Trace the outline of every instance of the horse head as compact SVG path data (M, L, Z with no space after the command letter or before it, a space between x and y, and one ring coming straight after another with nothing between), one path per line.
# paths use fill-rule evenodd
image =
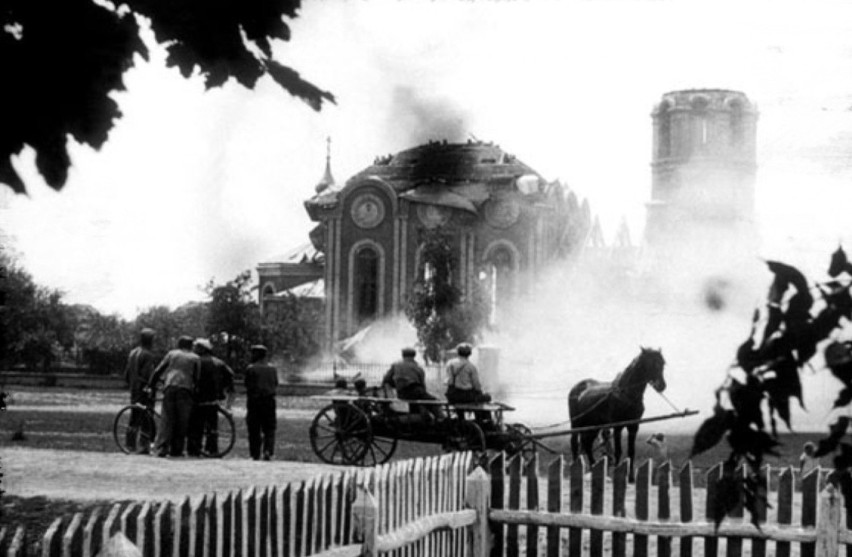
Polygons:
M667 387L663 371L665 362L660 349L654 349L641 347L640 362L644 371L644 376L649 384L658 392L664 392Z

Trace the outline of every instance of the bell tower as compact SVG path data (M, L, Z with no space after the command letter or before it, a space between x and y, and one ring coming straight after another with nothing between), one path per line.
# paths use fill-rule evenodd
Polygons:
M703 248L730 253L731 249L739 253L752 250L756 245L756 228L754 224L754 210L756 163L756 125L758 114L755 106L743 92L720 89L696 89L667 92L653 110L652 196L648 206L645 237L649 249L666 252Z

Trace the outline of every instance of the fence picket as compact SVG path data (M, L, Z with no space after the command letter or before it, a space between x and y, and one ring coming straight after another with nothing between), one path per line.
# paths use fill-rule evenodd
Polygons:
M679 518L681 523L688 523L693 521L693 479L692 475L693 471L691 461L687 461L679 473L679 490L680 512ZM679 542L681 557L692 557L692 537L687 536L681 538Z
M126 538L131 542L135 544L137 543L137 520L140 508L139 504L133 503L127 505L121 515L119 523L119 530L123 532Z
M794 489L794 477L792 468L788 467L780 474L778 493L777 514L776 523L783 525L788 525L792 524ZM776 542L776 557L790 557L791 549L790 543L786 542Z
M64 520L61 516L51 523L42 539L42 553L43 557L49 557L60 554L62 549L62 528Z
M613 485L613 516L620 517L626 517L626 499L630 462L629 458L620 462L614 469L612 481ZM624 557L626 553L626 533L614 532L612 535L612 549L613 557Z
M280 520L280 496L278 486L271 486L269 494L269 555L276 557L281 557L281 551L279 546L281 521Z
M233 511L234 537L234 551L233 555L236 557L247 557L247 528L246 495L241 488L237 493L234 499Z
M521 455L517 454L509 460L509 489L507 509L512 510L516 510L520 509L521 482L521 468L522 462ZM514 524L508 526L506 537L506 557L518 557L519 553L519 526Z
M294 495L295 499L294 504L294 517L295 521L294 528L296 551L295 555L302 556L308 555L307 550L307 538L305 534L306 529L305 520L305 510L306 506L305 499L307 491L307 485L303 482L297 488Z
M252 486L247 491L244 500L244 510L246 518L247 526L244 537L245 537L247 549L247 557L257 557L258 529L257 503L258 499L256 487Z
M419 518L426 515L423 510L424 490L423 475L424 471L423 466L425 461L422 459L415 459L412 469L413 476L413 483L412 488L415 495L412 502L412 510L414 518ZM426 539L421 539L415 546L415 554L420 555L424 555L426 550Z
M647 459L639 468L637 473L635 486L636 492L635 511L636 519L642 521L647 521L650 517L650 503L649 499L650 493L653 461ZM648 535L634 534L633 538L634 544L634 549L633 553L634 557L647 557L648 553Z
M671 465L671 461L666 461L657 469L658 487L658 519L662 522L668 522L671 518L671 513L670 494L672 482ZM672 541L671 537L663 536L658 536L657 541L657 551L658 557L671 557L672 552L671 547Z
M333 546L334 526L334 516L333 512L334 506L334 476L327 474L322 484L323 488L323 514L322 519L324 526L323 530L324 536L321 542L321 549L325 550Z
M81 513L75 513L66 528L62 537L62 555L80 555L82 552L82 535L83 517Z
M234 521L234 502L235 498L233 492L228 492L221 504L221 550L220 555L223 557L230 557L234 554L233 543L234 536L233 533L236 528Z
M220 505L219 498L215 492L208 499L207 506L205 545L205 555L211 557L218 557L221 547L220 541L219 516L220 515L219 508Z
M765 523L767 519L768 498L769 488L769 466L764 466L758 475L757 488L756 514L755 518L759 524ZM754 538L751 542L752 551L751 553L752 557L765 557L766 553L766 540Z
M144 555L151 555L153 552L153 538L152 534L153 518L153 505L149 502L145 502L140 508L137 517L136 523L137 539L136 544L140 551Z
M296 555L295 548L295 541L293 521L293 491L291 485L286 485L281 493L282 513L281 521L283 525L281 544L283 551L283 555L291 557ZM347 506L347 511L351 513L351 500Z
M564 459L561 454L548 466L547 473L547 511L553 513L561 513L563 506L562 500L563 494ZM552 526L547 528L547 557L561 557L561 530L557 527Z
M489 464L489 469L491 477L491 509L504 509L505 455L501 452L492 459ZM502 524L492 524L493 544L491 551L491 557L502 557L502 553L504 544L504 528Z
M119 530L120 524L119 524L122 508L122 504L112 504L104 521L101 533L101 547L105 546L110 538Z
M569 508L570 512L579 514L583 512L583 502L584 484L585 464L582 458L575 459L570 468L569 501ZM582 548L582 529L576 528L569 528L569 555L572 556L580 555Z
M812 527L816 525L817 511L819 496L820 468L818 467L812 470L802 478L801 485L802 506L801 523L802 527ZM812 543L802 543L800 547L800 553L801 557L814 557L816 544Z
M190 550L193 542L191 526L190 526L192 510L190 497L186 497L176 510L179 518L179 524L175 529L175 534L178 539L176 540L178 549L178 554L182 557L187 557L191 555Z
M13 532L9 532L10 539L5 549L7 557L24 557L27 555L26 546L26 530L24 526L20 525Z
M706 522L715 523L715 502L718 484L722 471L722 464L720 463L711 468L706 475L706 491L705 512ZM718 552L718 538L709 536L704 538L704 557L716 557Z
M257 523L256 527L257 533L256 541L257 545L255 555L262 557L268 557L268 530L269 518L268 513L269 495L267 486L262 489L256 498L257 509L256 510Z
M539 510L539 492L538 475L537 471L538 467L538 462L537 455L533 455L525 467L525 475L527 484L526 497L526 508L530 510ZM539 528L533 524L526 527L527 533L527 548L526 555L535 556L539 555Z
M174 510L171 502L165 502L158 507L154 520L154 555L160 557L171 557L173 553L173 516Z
M605 482L607 478L607 457L602 457L592 467L590 506L590 511L592 515L602 515L604 511L605 489ZM590 530L590 557L601 557L603 553L603 531L599 530Z
M206 535L207 496L203 496L191 509L190 529L191 541L190 555L203 555Z
M727 542L726 557L742 557L743 539L740 537L727 537ZM741 521L744 513L744 493L738 493L737 504L732 508L728 514L728 520ZM736 477L741 480L746 476L747 472L743 464L736 468L735 473Z
M96 555L100 550L101 531L104 517L101 509L95 508L89 516L83 529L83 545L81 553L82 557L90 557Z

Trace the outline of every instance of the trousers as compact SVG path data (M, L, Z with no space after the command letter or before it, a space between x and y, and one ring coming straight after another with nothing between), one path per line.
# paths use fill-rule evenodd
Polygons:
M193 400L192 393L187 389L179 387L166 387L162 403L162 426L158 436L156 446L159 455L183 456L190 418L193 406Z
M262 452L264 458L271 458L274 454L276 422L276 405L274 396L264 396L247 400L247 414L246 419L249 441L249 451L252 459L259 460Z

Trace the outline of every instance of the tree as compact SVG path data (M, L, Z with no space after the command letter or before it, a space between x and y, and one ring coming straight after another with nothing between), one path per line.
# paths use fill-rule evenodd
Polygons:
M1 290L4 294L4 302L0 307L0 362L10 366L22 363L31 369L40 365L47 370L61 351L70 349L74 342L73 328L73 317L67 306L63 305L61 292L41 286L35 283L30 274L20 267L12 257L0 250L0 268L3 272Z
M285 293L280 298L266 304L262 324L262 335L264 344L269 348L270 352L282 354L288 363L300 366L319 353L321 346L319 338L323 312L323 306L313 299L297 296L291 293Z
M424 355L428 361L440 361L445 350L460 342L473 340L486 324L488 313L486 298L477 287L466 299L453 282L456 264L454 259L450 235L440 230L432 230L422 233L422 257L417 279L408 300L405 311L407 317L417 330L418 338L424 347Z
M241 369L246 366L250 345L261 341L260 311L252 293L251 271L245 271L234 279L219 286L211 279L205 288L209 297L206 330L207 335L214 339L214 344L224 348L225 360L235 369Z
M98 150L104 144L115 120L122 115L110 94L124 90L123 73L135 65L135 56L147 59L148 49L140 37L140 20L150 25L155 39L168 53L167 66L177 67L185 78L200 72L207 88L220 86L232 78L245 87L252 88L262 76L269 76L287 92L307 102L315 110L320 110L324 100L336 102L332 94L301 78L297 72L273 59L270 40L290 40L290 29L284 18L295 19L301 0L258 0L251 2L179 0L116 0L112 3L89 0L69 0L47 3L36 0L3 0L0 11L0 72L9 86L4 88L4 100L0 105L0 181L22 194L26 187L10 162L27 144L37 152L36 165L48 184L59 191L65 184L70 163L66 144L69 136Z

